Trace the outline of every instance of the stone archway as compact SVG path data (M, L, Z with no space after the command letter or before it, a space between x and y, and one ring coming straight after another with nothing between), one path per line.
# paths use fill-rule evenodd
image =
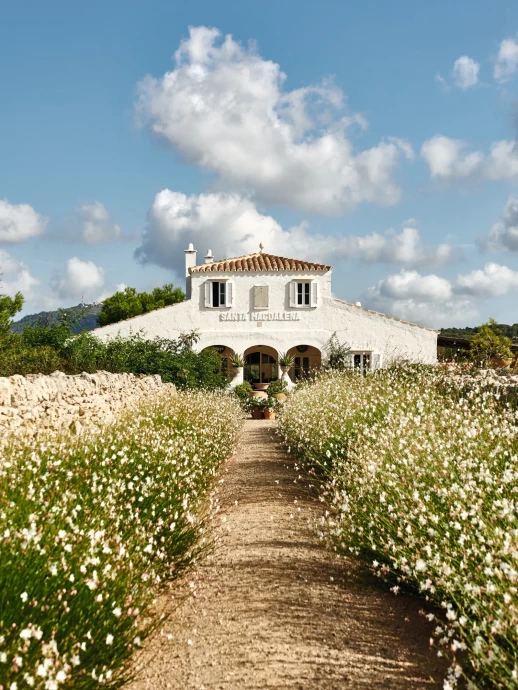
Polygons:
M248 347L244 353L245 366L244 369L244 380L253 384L258 383L269 383L273 380L277 379L279 374L278 363L278 353L274 348L262 345Z
M320 370L322 363L322 358L321 351L315 347L302 344L293 347L287 352L295 358L295 364L289 371L289 377L294 382L308 377L316 371Z

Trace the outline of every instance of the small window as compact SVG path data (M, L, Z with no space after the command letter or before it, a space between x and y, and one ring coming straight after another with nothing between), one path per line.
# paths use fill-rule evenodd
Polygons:
M310 282L297 282L297 306L310 306Z
M295 280L290 283L290 306L293 308L310 308L318 306L318 282L315 280L307 280L299 281Z
M354 353L352 357L352 363L354 370L361 374L365 374L371 370L371 353L367 352L360 353Z
M229 280L208 280L205 284L205 307L210 308L227 308L232 306L233 300L233 283Z
M213 281L212 286L212 307L219 307L226 306L226 283L224 282Z

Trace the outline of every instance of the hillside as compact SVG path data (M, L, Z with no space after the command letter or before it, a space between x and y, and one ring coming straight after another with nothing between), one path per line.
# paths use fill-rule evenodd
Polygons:
M97 321L97 317L103 305L99 304L84 305L80 304L65 310L68 315L75 317L83 313L83 318L75 325L74 332L77 333L86 330L90 331L98 327ZM21 333L26 326L32 325L41 320L44 323L57 323L59 318L59 310L53 311L45 311L35 314L27 315L14 323L11 330L16 333Z
M443 328L439 331L442 336L446 336L462 338L470 338L478 332L478 327L470 327L460 328L452 327L450 328ZM502 324L497 324L498 329L502 332L503 335L510 338L514 341L518 341L518 324L512 324L514 325Z

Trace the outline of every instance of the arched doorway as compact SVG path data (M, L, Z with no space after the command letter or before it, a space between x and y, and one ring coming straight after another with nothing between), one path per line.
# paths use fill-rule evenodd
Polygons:
M233 371L231 363L231 359L235 352L230 348L226 346L220 345L215 345L204 348L203 351L208 350L214 350L220 355L221 359L221 367L220 371L226 375L231 379L233 375Z
M302 379L307 378L313 373L321 369L321 352L317 348L307 345L299 345L292 348L288 351L295 359L294 365L289 372L290 379L295 382Z
M244 380L253 384L258 383L268 383L278 378L278 355L275 349L267 346L254 346L245 350L244 357L245 361L244 372Z

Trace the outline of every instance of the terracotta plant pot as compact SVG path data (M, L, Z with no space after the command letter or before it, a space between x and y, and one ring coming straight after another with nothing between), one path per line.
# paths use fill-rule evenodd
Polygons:
M254 386L255 390L260 391L266 391L268 388L269 384L267 383L255 383Z
M282 393L277 393L272 396L281 402L285 402L287 399L287 398L286 394Z
M276 412L273 410L265 409L264 412L264 418L267 419L275 419L276 417Z
M252 410L251 413L252 419L258 420L263 418L263 411L258 409L256 410Z

